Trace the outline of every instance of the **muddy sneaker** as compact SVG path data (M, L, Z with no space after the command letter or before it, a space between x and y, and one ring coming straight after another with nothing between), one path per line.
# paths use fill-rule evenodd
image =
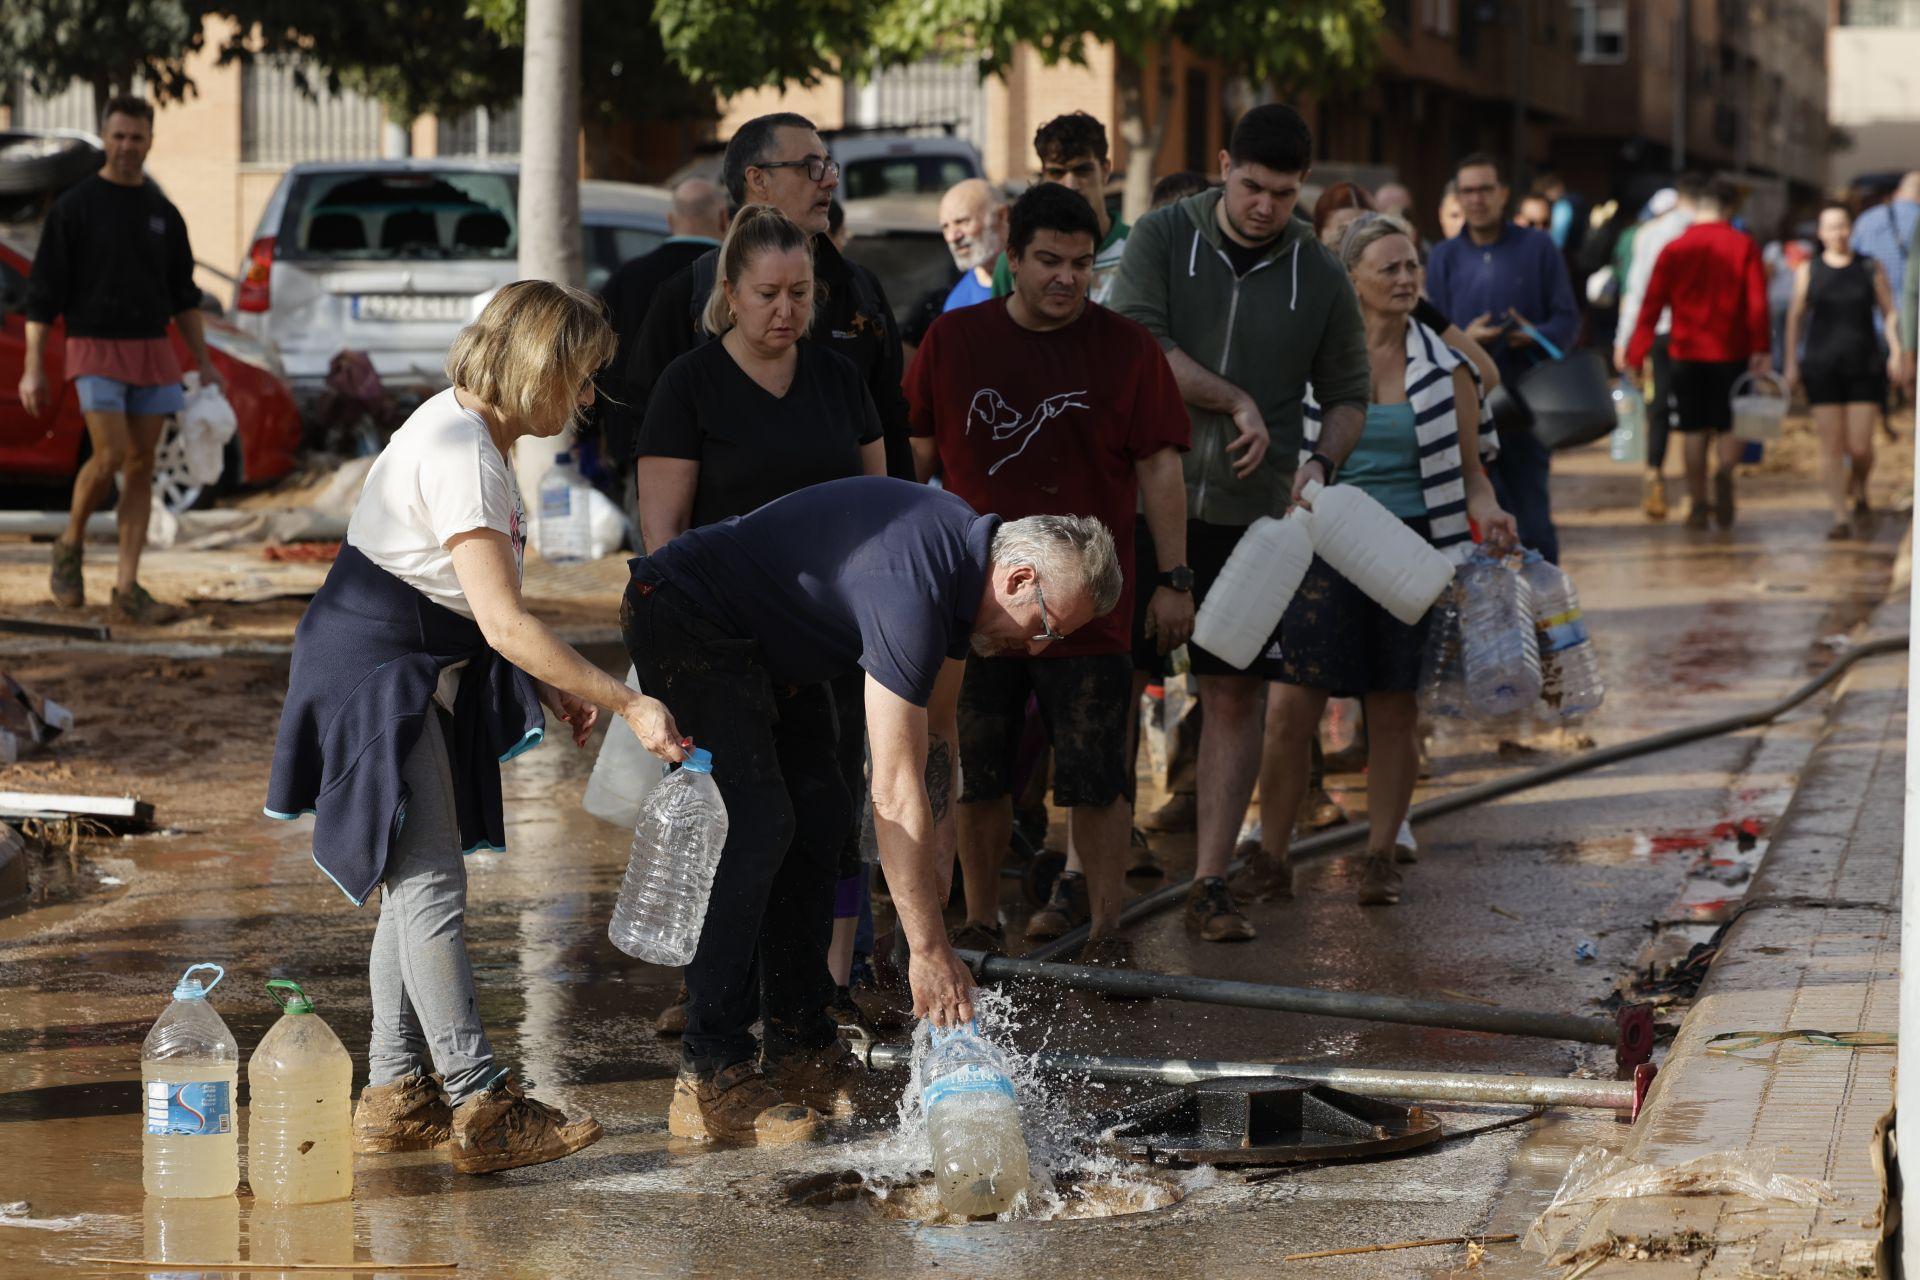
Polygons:
M111 597L111 616L114 621L141 626L163 626L171 624L186 616L186 610L156 600L138 583L125 592L115 587Z
M1395 866L1393 856L1389 853L1371 853L1366 856L1359 879L1357 898L1359 904L1364 906L1397 905L1401 900L1402 876Z
M1708 529L1710 524L1711 514L1709 506L1698 500L1694 500L1691 504L1685 525L1688 530L1700 531Z
M1250 941L1256 936L1255 931L1235 903L1225 879L1217 877L1206 877L1195 882L1187 897L1186 927L1203 941L1214 942Z
M1024 935L1028 941L1050 941L1090 920L1089 898L1084 875L1076 872L1063 872L1056 878L1049 902L1030 918Z
M949 930L949 943L957 950L968 950L1000 954L1005 954L1005 933L1003 927L986 925L971 921Z
M1145 833L1138 826L1131 829L1130 846L1130 860L1124 876L1130 880L1153 881L1164 879L1165 870L1160 858L1152 848Z
M1393 853L1395 862L1402 864L1411 864L1419 861L1419 850L1409 821L1403 821L1396 836Z
M815 1141L822 1135L823 1121L817 1110L783 1099L755 1062L745 1060L704 1079L683 1069L677 1077L668 1115L668 1133L679 1138L706 1141L712 1140L773 1146Z
M837 1042L817 1050L792 1052L762 1062L763 1079L783 1101L806 1108L820 1117L842 1120L875 1117L886 1113L899 1099L898 1081L890 1092L883 1080Z
M1302 803L1295 829L1304 833L1323 830L1348 822L1349 816L1324 788L1313 788Z
M1851 515L1851 526L1859 531L1862 536L1870 535L1877 523L1876 516L1866 499L1857 499L1852 506Z
M675 1037L683 1035L687 1027L690 996L684 981L680 986L674 1001L657 1015L654 1024L656 1033L663 1037Z
M1642 507L1643 513L1649 520L1664 521L1668 514L1668 502L1664 476L1650 471L1644 478Z
M1259 902L1290 901L1294 899L1294 867L1289 860L1277 858L1262 847L1254 846L1247 854L1249 864L1241 882L1245 892Z
M1089 967L1131 971L1135 969L1134 945L1131 939L1117 935L1104 935L1089 940L1081 947L1076 963ZM1144 1002L1151 997L1135 995L1123 995L1101 992L1100 999L1115 1003L1127 1003Z
M510 1073L490 1088L462 1103L453 1113L451 1162L456 1172L475 1174L496 1172L556 1160L585 1148L603 1137L603 1128L589 1115L570 1119L556 1108L528 1097Z
M1853 525L1848 519L1840 519L1827 531L1826 538L1830 541L1847 541L1853 538Z
M1722 468L1714 473L1712 481L1713 489L1713 519L1723 529L1731 527L1735 520L1734 473L1733 468Z
M61 607L75 609L83 607L85 603L83 568L84 551L82 545L55 541L52 548L52 560L50 578L50 592L55 603Z
M368 1085L363 1091L353 1113L353 1150L358 1153L387 1153L439 1149L451 1143L452 1115L437 1077L414 1075L386 1085Z
M1188 833L1195 829L1197 814L1197 796L1193 793L1176 793L1157 809L1146 815L1139 821L1142 829L1150 833Z

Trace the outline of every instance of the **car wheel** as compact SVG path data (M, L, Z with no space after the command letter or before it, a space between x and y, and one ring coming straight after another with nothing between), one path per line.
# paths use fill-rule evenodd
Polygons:
M186 454L177 418L169 417L156 450L153 483L154 498L173 514L180 515L192 509L199 501L205 487L193 481L189 472Z
M64 188L95 172L102 162L102 152L81 138L14 131L0 131L0 195L22 195Z

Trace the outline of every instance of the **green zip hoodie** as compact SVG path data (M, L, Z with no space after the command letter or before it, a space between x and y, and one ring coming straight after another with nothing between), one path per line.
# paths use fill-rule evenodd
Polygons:
M1224 194L1210 190L1148 214L1132 226L1109 306L1151 330L1166 350L1178 349L1205 368L1247 391L1257 403L1272 438L1262 466L1249 478L1236 477L1225 445L1238 435L1230 416L1190 405L1193 447L1183 458L1189 518L1235 527L1286 511L1303 436L1302 397L1310 381L1322 406L1349 403L1365 407L1371 388L1364 326L1348 275L1317 241L1308 223L1294 217L1247 276L1236 279L1225 253L1215 210Z

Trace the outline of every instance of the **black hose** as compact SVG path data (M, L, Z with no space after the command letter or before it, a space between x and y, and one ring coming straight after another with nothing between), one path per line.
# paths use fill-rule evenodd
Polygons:
M1813 679L1780 700L1758 708L1590 752L1524 772L1454 791L1414 805L1409 814L1410 821L1434 818L1612 764L1773 721L1822 691L1860 660L1908 649L1909 639L1904 635L1870 639L1842 654ZM1291 845L1289 859L1296 862L1330 854L1365 837L1367 825L1352 822ZM1127 904L1118 917L1122 925L1130 924L1182 901L1192 883L1192 877L1168 884ZM1084 924L1026 955L1025 960L1042 963L1076 951L1090 932ZM1248 861L1242 857L1229 866L1228 875L1243 869Z

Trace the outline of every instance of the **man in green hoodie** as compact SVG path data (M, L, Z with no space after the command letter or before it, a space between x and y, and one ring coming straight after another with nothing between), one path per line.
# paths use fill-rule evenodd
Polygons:
M1225 185L1147 214L1131 230L1111 300L1113 309L1150 329L1165 351L1192 418L1192 450L1182 458L1188 497L1188 550L1196 602L1203 598L1249 523L1286 512L1308 478L1328 484L1363 430L1371 376L1363 324L1348 275L1293 212L1311 164L1312 134L1297 111L1270 103L1245 113L1220 158ZM1265 655L1244 672L1192 644L1188 645L1205 712L1198 761L1197 869L1187 911L1188 925L1205 941L1250 941L1255 932L1233 900L1224 878L1260 766L1265 687L1272 659ZM1319 451L1301 464L1303 392L1310 382L1324 411Z

